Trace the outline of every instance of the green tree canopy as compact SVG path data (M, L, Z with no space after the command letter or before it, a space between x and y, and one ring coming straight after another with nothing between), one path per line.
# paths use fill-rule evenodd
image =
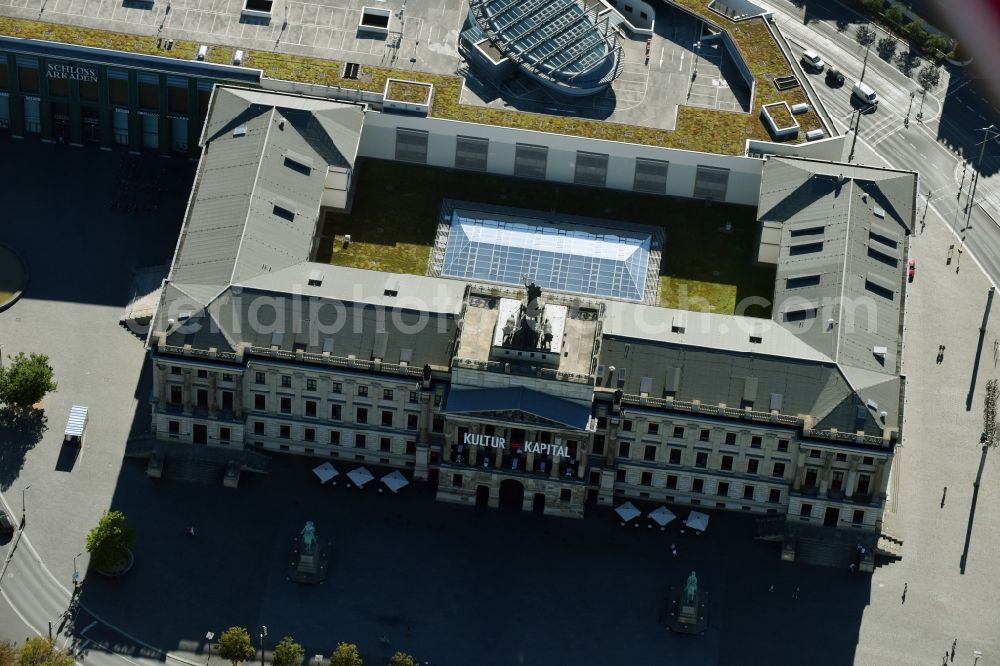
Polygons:
M400 652L396 652L390 659L388 663L391 666L417 666L416 660L410 655Z
M33 353L29 355L20 352L9 359L9 364L0 370L0 401L18 410L26 410L42 400L47 393L58 389L53 379L53 372L49 364L49 359L46 355Z
M275 666L300 666L304 657L304 648L290 636L285 636L275 647L272 658L272 664Z
M75 661L73 657L68 651L57 649L55 641L44 637L36 637L27 639L20 649L16 661L17 666L75 666Z
M0 640L0 666L13 666L17 663L18 655L17 647L11 640Z
M939 67L933 64L927 64L919 70L917 79L923 89L930 91L937 87L940 80L940 71Z
M219 655L230 662L235 666L240 663L255 658L256 651L246 628L233 626L227 629L221 634L216 644Z
M86 540L86 548L91 556L91 563L97 570L108 570L121 565L128 557L128 551L134 541L134 531L126 523L125 515L119 511L111 511L104 514L97 525L88 534Z
M330 666L363 666L363 661L355 644L340 642L331 655L330 660Z
M869 24L860 24L856 30L856 39L861 46L868 46L874 43L876 39L876 32Z
M901 26L904 19L903 9L899 3L893 2L884 13L884 18L893 25L897 26Z

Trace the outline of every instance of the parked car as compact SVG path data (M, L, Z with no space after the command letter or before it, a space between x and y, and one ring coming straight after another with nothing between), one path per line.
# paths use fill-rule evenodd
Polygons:
M826 71L826 79L829 86L839 87L845 83L845 75L837 68L831 65Z
M817 72L822 72L825 67L825 64L821 57L814 50L808 49L803 52L802 59L803 64Z
M0 509L0 534L10 535L16 530L15 524L4 510Z
M908 261L908 279L911 283L914 280L916 267L916 262L915 258L910 258Z

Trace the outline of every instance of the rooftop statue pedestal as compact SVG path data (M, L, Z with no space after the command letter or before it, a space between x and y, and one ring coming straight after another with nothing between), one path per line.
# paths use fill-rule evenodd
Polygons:
M695 572L691 572L684 587L679 589L672 586L668 597L668 606L665 620L668 629L676 633L697 634L703 634L707 627L709 599L708 593L699 589Z
M320 543L316 536L316 532L312 521L308 521L300 533L294 538L291 556L286 573L287 579L297 583L308 584L319 584L325 581L328 573L329 556L332 551L332 542Z

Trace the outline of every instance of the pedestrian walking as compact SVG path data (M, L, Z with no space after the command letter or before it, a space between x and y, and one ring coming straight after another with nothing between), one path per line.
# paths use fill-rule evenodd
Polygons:
M940 504L940 506L942 509L945 504L947 490L947 486L943 487L943 492Z
M855 563L851 562L849 565L850 572L853 574L855 571L856 566Z
M904 589L902 594L901 603L905 605L906 595L907 595L908 583L904 583Z
M772 593L775 591L775 587L774 584L771 584L769 588L769 592Z
M677 549L675 544L671 544L671 547L672 557L676 558L677 556Z
M957 645L957 638L953 640L953 643L951 647L950 656L950 660L954 662L955 653Z
M949 663L949 653L946 651L944 654L942 665L945 666Z
M798 599L799 597L800 588L797 586L794 591L792 595L793 600L794 599Z

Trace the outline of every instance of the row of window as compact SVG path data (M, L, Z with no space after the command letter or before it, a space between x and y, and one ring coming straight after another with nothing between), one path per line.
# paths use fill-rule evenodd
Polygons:
M731 486L730 482L720 481L716 484L715 495L722 497L730 497ZM697 477L692 479L691 493L705 494L705 480ZM756 486L745 483L742 490L742 498L748 500L755 500ZM638 485L651 487L653 483L653 476L651 471L642 471L640 475ZM781 503L781 489L771 487L768 491L768 503ZM676 490L678 486L678 475L666 475L665 488L669 490ZM616 483L626 483L627 469L619 468L616 472Z
M395 427L395 411L390 409L380 410L379 426L390 428ZM314 400L304 400L302 416L309 418L318 418L318 403ZM354 422L363 425L369 424L369 407L355 407ZM253 410L268 412L268 396L264 394L254 394ZM279 413L288 415L292 414L292 397L279 396ZM343 421L343 404L330 404L329 419L333 421ZM419 413L406 413L406 429L411 430L417 430L419 426Z
M633 191L662 195L667 193L668 161L635 157ZM573 182L578 185L597 187L605 187L607 182L609 154L576 150ZM516 143L515 149L513 176L544 180L547 176L548 146ZM456 168L473 171L488 171L489 139L477 137L457 136L454 163ZM396 128L395 160L422 164L427 164L429 132L406 128ZM724 201L727 193L730 170L724 168L697 166L693 197Z
M359 432L353 433L353 439L349 437L344 437L340 430L329 430L327 434L327 444L346 446L351 445L355 448L367 449L369 441L378 441L378 451L392 452L392 438L383 436L370 438L367 433ZM308 443L317 442L318 430L312 427L303 427L302 432L302 441ZM292 439L292 426L288 424L278 424L278 431L277 438L282 439ZM267 431L266 423L261 421L253 421L252 433L257 436L267 436ZM405 454L410 455L415 455L416 447L415 441L407 440L405 446Z
M292 375L282 374L279 379L281 388L294 388ZM318 388L318 380L314 378L306 378L304 390L308 392L316 392ZM342 381L331 381L329 390L330 394L342 394L344 389ZM369 386L362 384L357 384L355 388L355 395L362 397L370 397ZM256 371L255 376L255 385L268 385L266 372ZM382 400L393 401L395 397L395 390L388 388L382 388ZM408 391L408 403L418 403L420 394L416 391Z
M673 426L671 437L675 439L684 439L688 430L683 426ZM698 431L698 441L705 442L710 442L712 429L701 427ZM726 431L723 443L727 445L738 445L738 433ZM651 421L647 423L646 435L660 435L660 423ZM763 443L763 435L751 435L750 440L750 448L761 448ZM625 418L622 423L622 432L634 432L634 421ZM788 452L789 439L778 439L777 450L781 452Z

